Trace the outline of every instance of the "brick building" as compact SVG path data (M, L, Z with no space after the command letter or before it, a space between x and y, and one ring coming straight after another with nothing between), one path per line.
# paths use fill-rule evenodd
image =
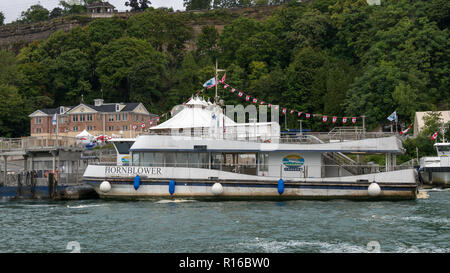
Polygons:
M140 132L150 127L149 120L157 116L149 113L142 103L104 103L102 99L96 99L92 105L82 103L76 106L72 107L61 106L57 108L47 109L39 109L29 115L30 119L30 136L43 136L48 137L56 134L56 125L52 125L52 118L56 113L58 121L58 135L65 136L76 136L84 130L95 136L104 134L109 135L120 135L124 137L135 137L136 131ZM133 129L133 125L137 126L136 130ZM145 128L142 128L141 124L145 124ZM157 125L154 121L153 125Z

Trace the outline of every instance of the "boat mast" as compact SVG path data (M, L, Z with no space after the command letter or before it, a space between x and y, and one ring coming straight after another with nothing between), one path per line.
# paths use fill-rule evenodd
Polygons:
M218 106L219 102L218 89L218 72L223 72L226 70L222 69L218 69L218 61L216 58L215 73L215 102Z

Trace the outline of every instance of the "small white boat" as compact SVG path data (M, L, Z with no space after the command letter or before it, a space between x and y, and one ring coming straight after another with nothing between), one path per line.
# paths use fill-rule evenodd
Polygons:
M433 144L437 152L437 157L422 157L420 160L420 167L419 172L422 180L424 184L429 185L441 187L450 187L450 142L443 142Z
M198 98L194 98L183 110L164 123L154 127L150 135L141 135L134 139L123 140L124 147L133 143L129 150L117 148L119 157L126 155L130 157L128 162L121 161L107 165L89 165L84 173L83 181L93 186L101 198L125 198L130 199L153 198L185 198L218 200L231 199L255 200L260 199L368 199L372 200L393 199L415 199L418 191L417 174L416 169L394 170L395 155L404 152L400 140L394 136L359 140L324 143L314 136L299 135L283 138L280 134L279 124L275 122L237 124L223 115L219 106L206 103ZM380 166L360 166L343 154L386 154L386 171L382 172Z

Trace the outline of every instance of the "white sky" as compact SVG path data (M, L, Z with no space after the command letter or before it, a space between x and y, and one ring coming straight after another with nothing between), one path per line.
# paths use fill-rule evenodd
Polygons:
M9 23L19 18L21 14L21 12L27 10L30 6L38 3L43 6L50 11L59 5L60 0L0 0L0 10L5 16L5 23ZM183 4L183 0L150 0L152 6L156 8L159 7L171 7L175 10L184 10ZM127 0L108 0L108 2L115 6L118 11L124 11L130 9L124 5Z

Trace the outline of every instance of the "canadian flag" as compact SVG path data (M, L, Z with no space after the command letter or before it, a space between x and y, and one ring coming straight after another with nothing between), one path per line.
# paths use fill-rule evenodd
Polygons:
M283 114L286 114L287 109L285 108L282 109Z
M230 85L226 84L224 85L224 89L228 88L229 86Z
M262 101L261 100L260 105L262 105L266 102Z
M269 103L268 106L270 109L272 106L272 104Z
M253 99L253 103L255 103L256 104L258 100L255 98Z
M244 96L243 95L243 92L239 92L238 95L240 97Z
M355 124L356 122L356 117L352 117L352 123Z
M343 117L342 122L344 125L347 121L347 117Z
M292 114L296 111L294 110L292 110L291 109L290 114Z
M433 140L433 141L437 138L438 134L438 131L437 131L431 136L431 140Z
M325 114L323 117L323 122L327 122L327 116Z
M310 115L310 113L307 113L305 114L306 118L310 118L311 113Z
M249 95L246 95L246 99L245 97L246 101L249 101L250 97Z
M145 123L142 123L141 126L143 128L145 128Z
M137 125L133 125L132 127L135 131L137 129Z
M233 93L237 90L234 88L233 88L231 89L231 93Z
M400 132L400 135L403 135L407 133L412 126L414 124L410 124L408 128Z
M149 123L150 127L153 123L153 120L150 120Z
M221 81L222 85L224 83L226 75L226 73L225 73L222 78ZM226 87L225 86L225 88L226 88Z
M335 123L337 121L337 117L335 116L333 116L332 121L332 123Z
M298 112L298 117L300 117L302 113L303 112Z

